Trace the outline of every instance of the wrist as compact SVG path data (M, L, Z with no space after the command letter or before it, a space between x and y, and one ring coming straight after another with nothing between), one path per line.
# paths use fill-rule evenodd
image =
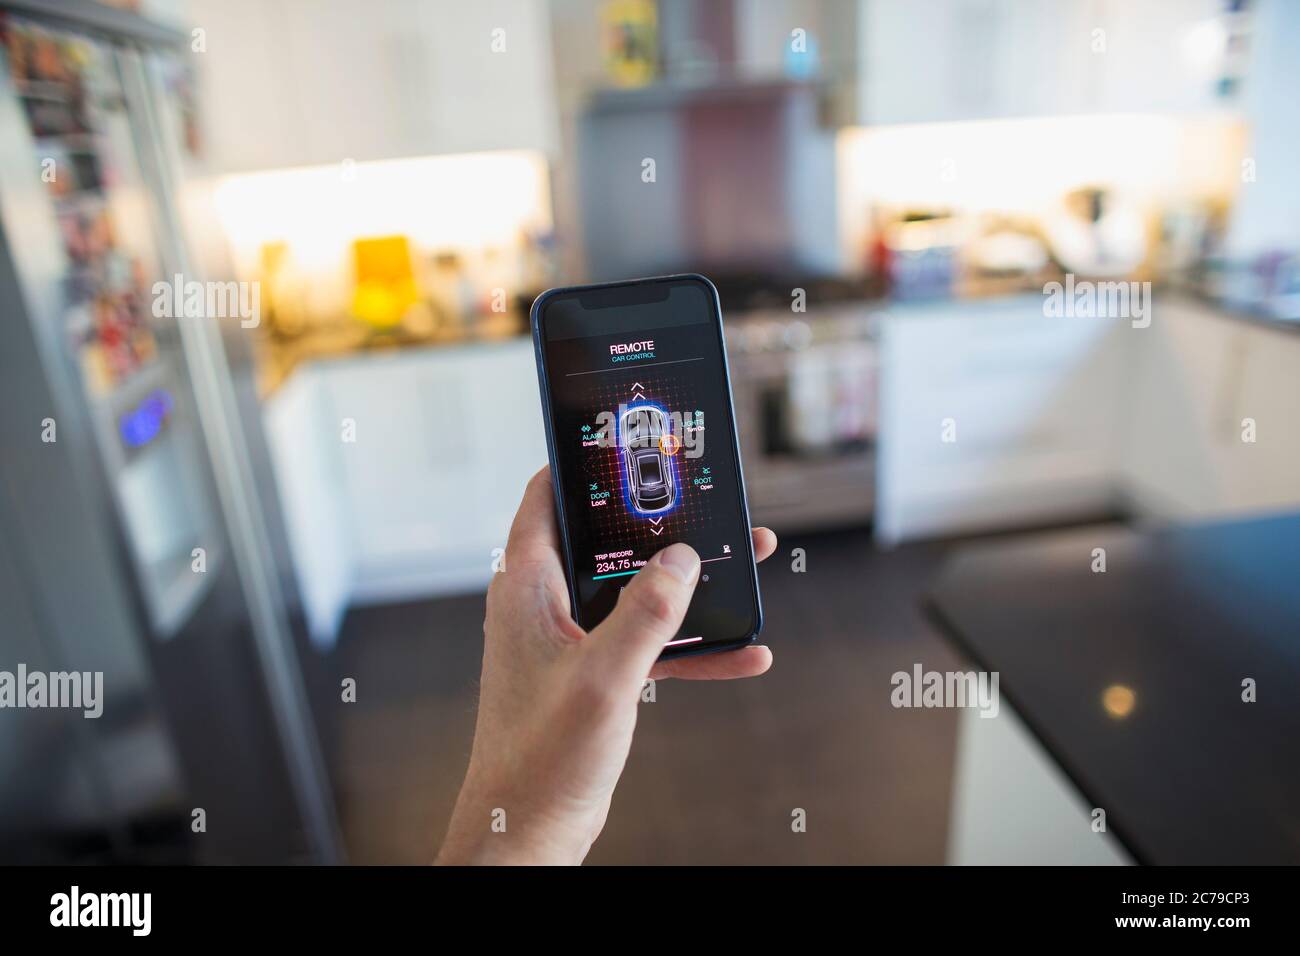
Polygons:
M510 790L492 787L477 780L471 772L458 799L444 843L435 860L435 865L580 865L590 847L593 838L582 828L544 813L522 801Z

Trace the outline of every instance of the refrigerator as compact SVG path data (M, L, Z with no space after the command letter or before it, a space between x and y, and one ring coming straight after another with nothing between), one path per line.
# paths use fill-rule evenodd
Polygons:
M0 316L5 334L0 361L0 672L80 673L102 681L102 713L46 706L0 706L0 862L337 862L342 854L311 694L322 672L307 647L251 382L248 336L238 320L178 315L167 286L206 279L204 243L187 222L184 199L202 162L194 112L191 36L130 12L81 0L0 0Z

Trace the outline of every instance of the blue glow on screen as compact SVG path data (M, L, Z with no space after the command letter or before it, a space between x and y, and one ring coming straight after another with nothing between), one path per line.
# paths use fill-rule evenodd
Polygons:
M663 416L666 427L671 431L671 418L666 408L657 401L639 401L634 405L620 410L616 423L616 443L620 466L618 470L624 501L629 513L641 517L663 518L673 514L681 507L685 490L681 482L681 470L676 455L666 456L676 489L676 497L672 507L656 512L645 512L635 502L627 477L626 458L622 437L622 422L627 411L643 408L654 408Z

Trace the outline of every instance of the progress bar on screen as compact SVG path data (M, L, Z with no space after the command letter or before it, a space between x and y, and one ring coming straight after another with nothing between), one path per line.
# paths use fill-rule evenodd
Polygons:
M639 572L640 569L635 569L631 570L604 574L593 576L591 580L597 580L633 575Z
M667 642L664 646L667 647L698 642L703 640L702 636L696 636Z

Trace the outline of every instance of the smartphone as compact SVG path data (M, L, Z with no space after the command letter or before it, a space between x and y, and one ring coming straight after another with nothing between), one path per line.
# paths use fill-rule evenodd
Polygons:
M679 633L664 646L663 658L733 649L753 642L762 628L762 613L727 365L720 304L715 286L703 276L690 274L548 290L533 303L531 319L560 536L574 619L589 631L613 610L620 592L657 551L679 540L692 546L702 558L701 577Z

